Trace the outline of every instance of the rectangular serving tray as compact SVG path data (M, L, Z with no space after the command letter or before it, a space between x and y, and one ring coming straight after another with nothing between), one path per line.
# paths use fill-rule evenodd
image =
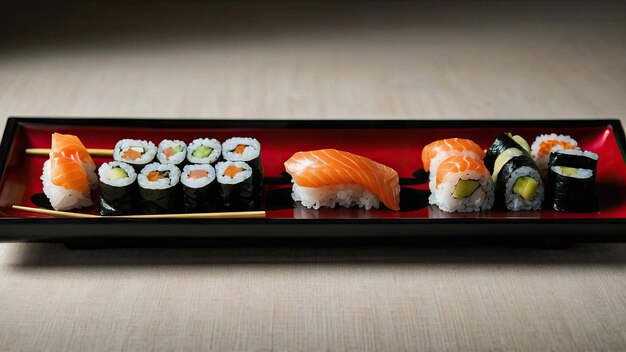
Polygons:
M492 241L503 242L626 242L626 144L620 120L495 120L491 121L445 120L414 121L382 120L225 120L58 118L8 118L0 150L0 242L50 242L115 244L136 242L149 247L161 243L186 245L205 241L214 244L238 243L275 244L301 241L359 245L368 242L384 243L403 239L412 242ZM78 219L56 218L10 209L13 204L34 206L30 197L42 191L40 176L45 157L25 154L25 148L50 148L50 135L54 132L77 134L88 148L112 148L117 140L124 138L150 139L156 143L165 138L188 141L200 137L210 137L222 140L234 136L256 137L262 144L262 160L266 179L262 209L267 211L266 219ZM471 138L485 148L501 133L507 131L522 135L531 142L539 133L565 133L578 140L580 147L597 152L600 157L597 180L600 209L592 213L567 213L550 210L517 212L495 211L472 213L445 213L428 204L427 176L422 167L421 152L424 145L436 139L451 137ZM400 212L381 209L368 211L356 208L306 209L292 202L290 178L285 175L283 163L296 151L334 148L362 155L394 168L400 175L402 187ZM93 192L94 206L80 212L99 214L97 192ZM93 158L98 165L111 159Z

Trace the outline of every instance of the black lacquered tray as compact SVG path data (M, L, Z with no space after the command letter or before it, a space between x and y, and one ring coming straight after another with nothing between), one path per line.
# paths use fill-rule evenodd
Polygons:
M366 243L385 243L399 240L412 242L499 241L626 242L626 144L622 127L618 120L434 121L374 121L200 120L53 118L9 118L2 141L0 160L0 241L64 242L109 244L180 245L204 242L216 244L237 243L270 244L292 243L296 241L358 245ZM168 138L188 141L200 137L212 137L221 140L234 136L256 137L261 143L265 183L261 208L268 216L263 219L129 219L107 218L77 219L55 218L11 209L13 204L34 207L33 196L42 192L41 169L46 157L26 154L26 148L50 148L50 135L54 132L78 135L88 148L112 148L120 138L150 139L155 142ZM428 188L421 160L421 149L435 139L451 137L471 138L485 148L503 131L510 131L532 140L538 134L555 132L570 135L578 140L581 147L595 151L600 157L597 179L599 210L591 213L569 213L550 210L515 212L497 210L474 213L446 213L428 204ZM283 163L296 151L334 148L365 156L396 169L402 185L400 212L383 208L367 211L359 208L307 209L291 201L291 180L285 175ZM94 206L80 211L89 214L99 214L96 200ZM99 157L94 159L98 165L111 159Z

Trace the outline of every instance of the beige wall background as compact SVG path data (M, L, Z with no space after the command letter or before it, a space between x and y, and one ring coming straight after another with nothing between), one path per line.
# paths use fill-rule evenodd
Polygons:
M235 3L151 2L26 5L10 4L0 15L0 125L8 115L60 116L246 118L486 119L619 118L626 116L626 5L618 2L309 2ZM619 244L580 244L568 250L545 251L512 247L242 248L143 249L70 251L57 244L0 244L0 351L32 350L159 350L290 351L297 350L380 351L407 350L581 351L626 349L626 246Z

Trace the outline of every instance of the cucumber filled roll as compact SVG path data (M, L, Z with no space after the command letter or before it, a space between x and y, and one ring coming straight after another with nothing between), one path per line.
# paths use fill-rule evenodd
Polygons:
M182 198L179 185L180 171L175 165L169 164L152 163L143 168L138 176L139 192L141 204L141 209L143 214L152 214L175 213L180 211L180 205L182 202Z
M263 179L263 170L260 156L261 146L257 140L253 138L248 138L234 137L225 141L222 145L222 152L223 158L227 161L242 161L248 163L252 169L253 173L253 182L259 193L261 190Z
M530 156L530 148L528 144L524 138L518 135L513 135L510 133L504 133L499 136L496 139L487 150L484 159L485 165L489 171L493 173L494 167L495 162L498 156L506 150L512 148L517 148L525 154Z
M181 182L183 186L184 202L186 212L206 212L218 209L215 205L218 201L217 185L215 181L215 170L210 164L200 164L196 165L188 165L184 167L181 177Z
M173 164L179 166L184 162L186 157L187 147L185 143L181 141L177 140L171 140L165 139L159 143L158 149L157 156L158 161L164 164Z
M551 153L549 162L548 185L548 198L553 209L559 211L588 212L597 210L598 204L595 186L595 181L598 158L598 154L588 151L569 149L564 149Z
M101 215L125 215L137 212L137 187L136 183L137 175L133 167L123 162L114 161L102 164L98 170L100 185L100 211Z
M512 211L531 210L536 210L540 209L544 196L544 187L541 175L535 163L525 150L521 150L518 148L509 148L500 154L495 161L492 176L496 186L496 204L501 205L505 205L507 209Z
M222 149L221 144L218 140L214 139L204 138L199 138L192 141L189 145L187 149L187 159L190 163L197 164L214 164L220 158Z
M437 170L436 179L436 190L430 194L429 203L436 205L442 210L448 212L463 212L482 211L491 209L494 203L494 185L490 174L480 159L475 159L469 156L457 155L449 157L441 162Z
M153 161L157 152L157 148L151 141L127 139L124 139L117 142L114 149L113 159L116 161L124 162L132 166L137 172L143 168L144 166Z
M227 161L217 163L216 167L217 179L220 186L220 193L223 203L225 209L234 211L249 210L257 207L259 202L259 197L255 189L253 182L253 173L252 169L247 163L239 161Z

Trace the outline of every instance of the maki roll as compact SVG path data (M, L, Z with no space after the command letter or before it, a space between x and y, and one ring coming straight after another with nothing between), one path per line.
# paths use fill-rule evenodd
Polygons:
M491 167L492 176L493 180L495 184L496 204L501 205L505 205L507 209L512 211L531 210L536 210L540 209L544 196L544 189L542 177L535 163L526 148L527 144L521 137L517 137L519 143L510 134L503 134L497 138L487 151ZM487 164L487 158L486 156L485 164Z
M181 196L179 188L180 171L175 165L169 164L152 163L144 167L138 176L139 191L142 214L153 214L174 213L180 211Z
M133 167L138 172L149 163L152 162L157 152L157 147L151 141L127 139L122 139L116 143L114 150L113 157L115 161L125 162Z
M432 193L436 191L435 177L437 174L437 169L441 162L454 155L465 155L481 161L485 157L485 153L481 147L473 141L468 139L454 138L448 138L446 139L438 140L431 143L424 147L422 151L422 161L425 171L430 173L429 180L429 188Z
M113 161L101 165L98 171L100 186L100 215L123 215L130 214L136 211L136 204L137 190L136 183L137 175L134 169L128 164L121 162Z
M181 182L183 186L184 203L186 212L205 212L217 209L215 205L217 201L217 186L215 181L215 169L210 164L201 164L197 165L188 165L184 167L181 177Z
M510 133L504 133L499 136L496 139L490 146L487 150L484 159L485 165L487 169L493 172L494 164L497 157L506 150L512 148L516 148L523 152L526 155L530 156L531 149L528 144L526 140L522 137L518 135L513 135Z
M242 161L248 163L252 169L253 173L253 183L260 193L263 181L263 171L260 154L261 149L261 145L256 139L252 138L233 137L225 141L222 145L222 152L223 158L227 161Z
M185 161L187 147L185 143L181 141L177 140L171 140L165 139L159 143L158 149L157 156L158 161L164 164L173 164L179 166Z
M429 203L436 205L442 210L448 212L463 212L482 211L492 209L494 202L494 184L490 174L486 168L482 160L473 158L465 155L453 155L444 160L439 164L435 180L436 189L431 194L429 198Z
M199 138L192 141L189 145L187 149L187 159L190 163L197 164L213 164L217 162L221 155L222 149L221 143L215 139L203 138Z
M258 194L255 190L253 182L253 173L252 169L247 163L240 161L226 161L217 163L216 168L217 178L220 188L220 193L224 208L227 210L249 210L258 206L259 200Z
M578 144L576 140L567 135L558 135L554 133L549 134L545 134L537 136L531 147L531 154L544 177L546 176L551 153L563 149L578 149Z
M551 153L550 157L548 177L548 198L553 209L559 211L588 212L597 210L598 206L598 202L595 187L595 181L597 165L599 157L596 153L588 151L572 149L564 149Z

